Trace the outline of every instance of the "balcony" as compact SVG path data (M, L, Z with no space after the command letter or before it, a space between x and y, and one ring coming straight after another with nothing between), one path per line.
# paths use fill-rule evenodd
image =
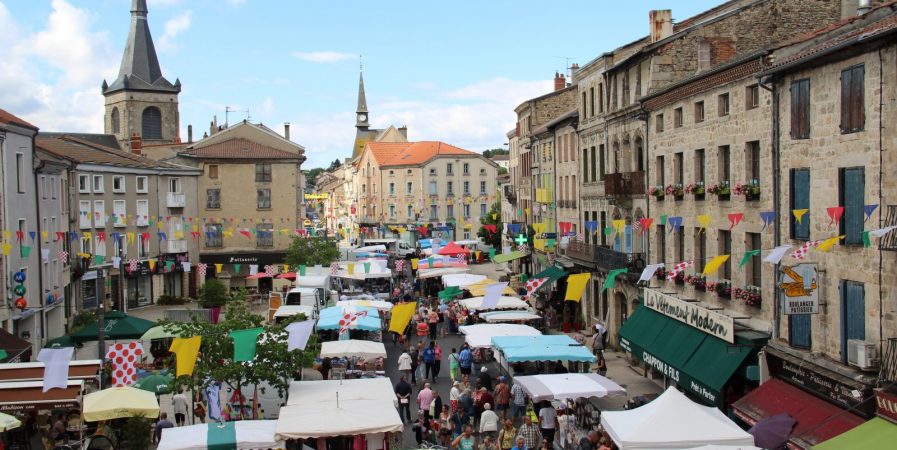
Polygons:
M629 196L639 196L645 194L645 172L641 171L636 172L618 173L606 174L604 178L604 185L605 195L614 197Z
M186 239L174 239L172 240L166 240L163 253L184 253L188 251L188 247Z
M515 188L512 184L503 186L504 190L504 195L507 200L512 204L517 204L517 196Z
M640 253L628 253L618 252L609 247L581 242L575 241L570 241L566 250L566 256L582 261L594 263L597 268L603 269L608 271L616 269L625 268L629 268L629 274L634 274L637 278L645 267L644 254Z
M185 193L179 192L168 192L167 197L167 208L182 208L186 206L186 197Z

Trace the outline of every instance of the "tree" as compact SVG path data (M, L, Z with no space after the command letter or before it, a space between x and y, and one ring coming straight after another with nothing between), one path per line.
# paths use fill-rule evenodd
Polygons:
M224 306L224 305L230 298L227 288L222 282L216 279L208 279L199 290L199 303L202 308L211 308Z
M495 232L486 229L486 227L481 226L477 233L478 237L482 238L483 242L496 249L501 249L501 235L503 227L501 216L501 209L500 202L498 200L492 204L491 210L485 216L480 218L481 224L484 225L495 225Z
M315 181L320 174L324 172L325 169L321 168L314 168L306 171L306 184L308 188L313 188L315 184Z
M483 154L486 158L491 158L497 155L500 155L509 154L509 150L501 148L496 148L494 149L489 149L484 151Z
M340 258L340 253L335 242L328 237L318 236L312 237L294 237L292 242L286 253L285 263L295 267L302 265L308 266L321 265L328 265Z
M499 166L497 171L497 175L504 175L508 173L508 169L504 167Z
M166 319L160 322L181 337L202 336L201 347L192 376L181 376L174 380L173 393L179 385L192 389L203 389L216 382L226 383L240 391L243 387L267 383L282 394L288 389L289 383L302 368L311 366L318 351L316 339L313 335L305 351L297 350L289 351L287 343L288 333L284 327L293 321L305 320L305 316L301 314L290 321L277 324L265 324L265 319L261 315L252 314L244 290L227 303L223 320L216 324L201 321L195 318L190 322L172 322ZM228 336L231 331L245 330L260 327L264 329L257 342L255 358L249 362L234 361L234 341Z
M331 171L337 168L341 167L342 163L339 159L335 159L330 165L327 170L330 171Z

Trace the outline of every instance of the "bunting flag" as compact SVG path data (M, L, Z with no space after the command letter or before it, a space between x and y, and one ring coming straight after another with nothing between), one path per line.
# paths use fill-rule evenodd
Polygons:
M620 234L624 234L625 231L626 221L621 219L622 220L614 220L612 221L612 225L614 232Z
M726 254L727 255L718 255L713 258L706 264L702 273L703 276L711 275L717 271L721 265L725 263L729 259L730 255Z
M495 283L488 285L484 288L484 296L481 305L481 309L493 309L497 307L502 293L509 283L507 282L503 282L499 283Z
M868 233L873 236L879 238L880 238L892 231L892 230L897 229L897 226L890 226L883 228L869 231Z
M406 303L399 303L395 305L391 311L391 317L389 327L389 331L400 334L404 334L405 331L410 322L412 317L416 311L417 304L414 302L408 302Z
M602 292L609 289L613 289L615 286L615 281L616 277L620 275L628 272L628 268L623 268L619 269L610 270L601 289Z
M790 256L796 259L803 259L809 252L810 248L814 248L820 245L823 242L820 240L815 240L813 241L806 241L803 245L793 252Z
M68 386L69 370L70 364L74 351L74 347L65 347L61 348L44 348L40 350L37 360L44 364L43 381L43 392L56 388L66 389Z
M648 232L652 224L654 219L652 218L639 218L639 223L641 231L643 234Z
M695 260L688 260L684 261L678 263L674 265L672 270L667 273L667 281L673 281L677 276L680 272L684 271L684 269L695 266Z
M543 278L535 278L524 281L524 286L526 290L526 297L532 297L537 290L547 282L549 278L545 277Z
M0 247L1 249L2 247L2 254L5 256L9 256L12 247L10 243L4 242Z
M570 222L559 222L558 225L562 235L567 235L570 231L572 227L572 223Z
M776 214L775 211L765 211L760 213L760 217L763 222L763 226L761 230L761 233L767 229L771 225L775 219Z
M189 338L182 338L178 337L174 338L170 347L169 351L176 354L176 376L192 376L199 352L201 341L201 336L194 336Z
M214 264L215 268L215 273L217 274L222 273L223 269L223 264L221 263L216 263Z
M585 241L585 237L584 233L580 232L578 232L575 238L577 242L583 242Z
M293 322L286 326L285 329L289 334L288 339L288 351L297 350L305 350L308 341L314 329L315 321L313 320L306 320L301 322Z
M743 256L741 261L740 262L738 267L741 268L747 264L751 258L760 254L760 250L758 249L756 250L751 250L746 252Z
M137 379L137 364L140 360L143 353L143 345L137 342L129 343L118 343L111 345L106 355L112 366L111 378L113 386L120 387L133 385Z
M335 276L338 275L340 267L338 263L334 262L330 264L331 275Z
M831 250L832 246L836 244L840 240L845 238L845 235L839 235L841 236L836 236L826 239L817 246L817 250L826 252Z
M267 277L273 277L275 274L275 269L273 265L266 265L264 268L265 273Z
M299 265L299 276L306 276L307 266L305 265ZM398 260L396 265L397 269L398 271Z
M240 274L241 264L233 264L234 270L234 274Z
M642 272L638 281L640 282L644 281L646 282L650 280L654 275L656 271L664 267L664 263L659 263L657 264L650 264L645 267Z
M844 211L844 206L839 206L837 207L831 207L827 208L827 212L830 219L829 228L833 227L839 223Z
M669 217L668 222L670 226L670 232L673 233L678 232L680 227L681 227L683 221L683 217Z
M257 275L258 273L258 265L256 264L250 264L249 267L249 275Z
M412 258L411 261L411 266L412 270L418 270L419 259L417 258Z
M614 228L613 226L609 226L604 228L604 234L607 236L612 236L614 233Z
M364 269L364 273L366 274L370 273L371 263L369 262L364 262L363 265Z
M488 225L483 225L483 228L488 231L492 233L495 233L496 231L496 225L492 224L486 224Z
M128 262L128 269L126 269L130 272L133 272L137 270L139 262L136 258L130 258Z
M792 212L798 224L801 224L804 216L809 210L807 209L796 209L792 211Z
M338 321L339 327L339 335L347 334L350 329L354 329L357 323L358 318L365 316L367 316L367 310L363 310L359 311L344 311L343 317Z
M350 262L350 263L347 264L347 273L350 275L354 275L355 268L355 264Z
M197 267L198 267L198 272L200 276L201 277L205 277L207 272L207 264L203 263L199 263Z
M579 302L582 296L591 275L590 273L581 273L577 274L568 275L567 284L567 289L564 300L567 301L572 301Z
M729 230L731 231L734 227L738 225L743 219L744 214L742 213L730 213L729 212L728 217L730 224Z
M712 215L699 215L696 217L696 221L699 226L698 233L702 232L706 233L707 228L709 228L712 221Z
M494 248L490 248L489 251L489 259L491 260L495 258L496 252Z
M667 223L668 215L665 214L660 216L659 221L660 225L666 225Z
M183 272L188 273L192 272L191 271L191 262L187 261L184 261L180 264L182 264L182 268Z
M866 217L864 221L868 221L871 217L873 213L877 208L879 204L867 204L869 205L864 205L864 211L865 217Z
M64 262L66 262L68 259L69 254L67 251L63 250L58 253L58 258Z
M264 329L260 327L256 328L231 331L228 336L234 340L234 362L248 362L254 359L256 352L256 347L258 336L262 334Z
M585 224L586 231L590 233L594 233L597 230L598 226L598 222L596 221L586 221Z
M103 264L105 260L105 256L103 255L95 255L94 259L96 265L101 265ZM27 257L30 252L30 247L24 247L23 246L22 251L23 256ZM29 251L24 251L27 249Z
M114 256L112 259L112 266L117 269L119 269L120 268L121 258L117 256Z

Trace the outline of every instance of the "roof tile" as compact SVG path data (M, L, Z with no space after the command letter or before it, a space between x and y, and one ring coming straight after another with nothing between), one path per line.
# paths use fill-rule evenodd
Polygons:
M234 138L218 143L198 148L189 148L181 153L181 155L202 158L231 159L302 159L301 155L274 148L243 138Z
M367 144L380 167L417 165L422 164L438 156L449 155L466 155L473 156L478 154L474 152L456 147L439 141L423 141L419 142L392 143L380 142L371 142Z
M80 163L87 163L149 169L156 168L179 168L180 166L162 162L117 149L99 145L93 142L68 136L63 136L51 138L42 138L38 136L36 143L38 147L52 154L70 159Z
M12 114L1 108L0 109L0 123L7 124L12 124L22 126L36 130L38 129L36 126Z

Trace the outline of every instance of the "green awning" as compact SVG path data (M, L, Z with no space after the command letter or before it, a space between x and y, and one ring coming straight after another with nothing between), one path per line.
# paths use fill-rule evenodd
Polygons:
M533 276L533 278L549 278L549 282L557 281L559 279L567 275L567 272L560 268L556 266L552 265L552 266Z
M528 255L527 253L519 251L513 251L509 253L496 255L493 259L493 262L498 263L503 263L522 258Z
M863 424L839 435L820 444L812 447L813 450L833 450L856 449L876 449L893 448L897 439L897 425L879 417L876 417Z
M645 307L638 307L620 330L621 346L638 358L644 361L683 388L690 391L708 404L715 405L720 402L723 387L751 352L752 348L740 345L731 345L715 337Z
M104 323L105 339L117 340L126 339L140 339L145 332L154 327L156 323L151 321L131 316L119 311L110 311L105 314ZM68 335L72 342L79 343L98 340L98 323L95 322L88 325L76 332Z

